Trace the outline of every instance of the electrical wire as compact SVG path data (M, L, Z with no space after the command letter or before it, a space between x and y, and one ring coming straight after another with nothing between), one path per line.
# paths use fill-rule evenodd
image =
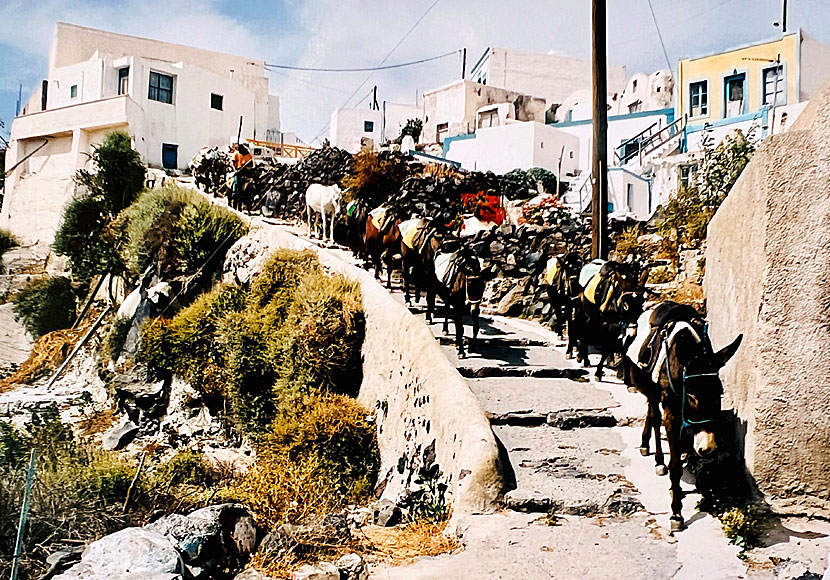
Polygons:
M409 36L415 29L441 0L435 0L416 21L387 54L376 67L382 67L397 49ZM375 71L372 71L344 102L340 108L346 107L355 95L361 90L374 74ZM317 134L310 142L317 141L322 134L330 127L330 120Z
M308 67L303 67L287 65L274 65L266 63L265 68L269 70L278 69L312 72L342 73L365 72L387 70L401 68L421 64L441 59L462 53L460 49L440 55L408 62L382 66L357 68L330 68Z
M652 0L648 0L648 3L651 14L657 33L663 52L667 65L668 70L671 71L673 70L672 64L671 64L661 32L658 24L656 18L652 3Z
M295 81L319 88L328 90L342 94L347 94L347 91L339 89L322 84L306 80L295 75L291 75L287 73L283 72L279 70L270 70L268 71L285 77L290 80Z

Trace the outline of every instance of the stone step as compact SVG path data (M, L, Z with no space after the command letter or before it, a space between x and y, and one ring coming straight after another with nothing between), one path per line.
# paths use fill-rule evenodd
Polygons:
M594 384L578 383L568 379L558 378L495 377L467 381L470 388L480 402L482 407L493 416L507 415L511 413L534 413L545 421L549 414L573 410L585 412L606 411L620 406L607 390L597 388Z
M536 427L497 425L492 428L507 455L508 463L504 474L508 489L505 494L505 506L513 510L529 512L552 512L558 515L629 515L642 509L635 487L622 475L627 462L620 455L624 445L619 435L609 428L586 429L577 431L565 431L549 427Z
M521 366L488 366L468 367L460 366L457 371L464 377L473 379L497 377L518 377L541 378L565 378L574 380L586 377L588 371L584 369L564 368L565 369L555 368Z
M531 426L545 425L564 430L568 430L595 427L613 427L617 425L617 419L608 410L578 410L567 409L545 414L531 411L516 411L500 414L486 413L492 425Z

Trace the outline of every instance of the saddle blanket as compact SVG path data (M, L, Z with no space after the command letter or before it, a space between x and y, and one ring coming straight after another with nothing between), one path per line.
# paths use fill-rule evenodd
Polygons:
M547 260L544 278L546 283L550 286L559 273L559 262L557 257L552 257Z
M356 201L352 201L347 204L346 209L346 216L348 217L352 217L355 215L357 208L357 203Z
M415 246L415 238L420 230L421 218L413 218L399 223L399 228L403 242L409 249L418 250Z
M437 279L446 285L449 279L452 275L452 270L453 260L457 254L453 253L443 253L437 255L434 260L435 275Z
M383 232L386 227L389 223L392 216L387 207L379 207L369 212L369 215L375 228L382 232Z
M690 323L683 321L674 322L668 336L663 340L660 327L652 327L651 320L655 308L648 309L638 318L635 336L626 351L626 356L639 367L649 372L653 382L658 383L661 369L665 363L668 353L666 345L671 343L680 332L689 331L696 342L700 342L701 338Z
M584 294L587 300L593 304L597 304L597 298L596 294L598 285L602 278L601 274L597 271L586 285L584 290Z
M600 270L605 263L605 261L600 259L595 259L584 266L580 272L579 283L582 288L585 288L591 280Z

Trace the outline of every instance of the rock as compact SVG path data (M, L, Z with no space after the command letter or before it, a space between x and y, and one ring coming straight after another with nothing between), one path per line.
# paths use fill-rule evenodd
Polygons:
M617 425L617 421L611 412L604 410L592 411L594 410L576 410L567 409L548 413L546 421L548 425L564 430L591 427L613 427Z
M375 504L373 511L374 524L383 527L391 527L397 525L401 520L401 510L397 505L389 500L381 500Z
M127 528L102 538L90 544L83 553L81 561L64 573L56 576L54 580L180 580L184 577L185 569L181 556L169 540L157 532L143 528Z
M171 514L145 526L145 529L164 535L181 552L187 564L207 569L220 568L235 568L245 563L256 548L256 527L252 518L245 507L237 504L218 504L197 510L186 516L179 514Z
M102 439L102 446L105 450L110 451L122 449L134 439L139 430L138 426L128 419L125 419L122 423L110 429L103 434Z
M357 507L349 511L347 515L347 521L349 525L355 528L363 527L373 520L373 513L371 509L364 507Z
M233 580L271 580L271 578L262 574L258 571L252 568L249 568L236 575Z
M523 301L525 288L525 284L519 283L509 290L499 302L496 308L496 313L500 315L509 316L516 316L520 314L524 306Z
M130 372L116 375L110 384L114 390L119 408L125 411L131 420L140 424L146 418L158 418L164 415L168 402L169 382L165 380L156 380L145 366L135 366Z
M346 516L338 514L328 514L321 517L317 517L301 524L284 524L268 533L263 539L259 547L260 552L275 556L287 550L291 550L295 553L302 553L306 547L313 548L320 545L343 545L351 539L351 534Z
M292 573L292 580L341 580L340 572L336 566L330 563L321 562L314 566L310 565L305 565Z
M368 577L368 572L366 564L362 557L358 554L354 553L350 553L342 556L334 563L339 571L341 580L366 580Z
M490 242L489 248L491 255L496 256L502 254L505 248L504 244L497 241Z

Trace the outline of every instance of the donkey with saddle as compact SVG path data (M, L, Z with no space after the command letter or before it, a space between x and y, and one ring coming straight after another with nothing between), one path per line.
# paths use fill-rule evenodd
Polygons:
M654 430L656 471L659 476L667 474L660 441L661 412L669 446L669 468L672 512L671 521L672 531L679 531L685 527L682 515L682 492L680 486L682 471L682 454L690 445L697 455L706 456L716 450L715 436L721 412L721 399L723 387L718 373L738 349L742 339L741 334L730 344L716 352L712 348L704 318L692 307L665 300L641 314L637 322L636 334L628 343L624 360L624 378L627 385L635 388L646 396L648 407L640 451L644 455L648 454L651 431Z

